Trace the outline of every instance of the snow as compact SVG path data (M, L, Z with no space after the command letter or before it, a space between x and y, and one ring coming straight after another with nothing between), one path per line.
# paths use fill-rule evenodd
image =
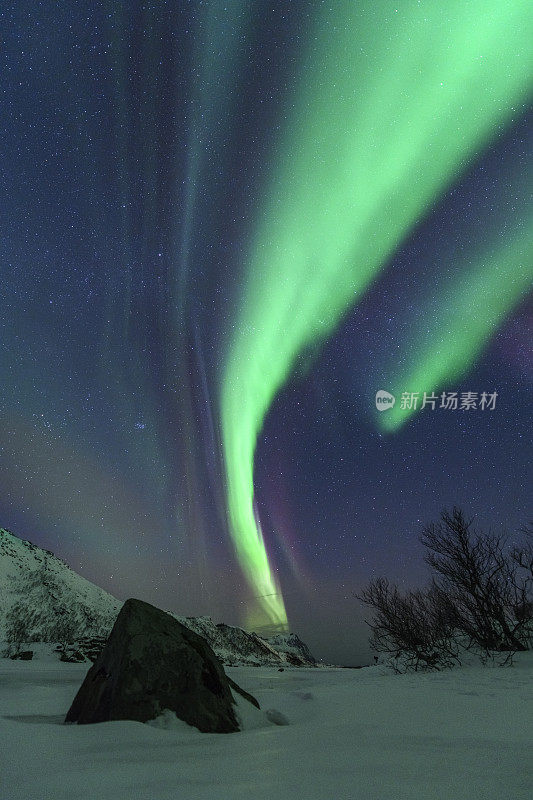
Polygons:
M227 668L228 675L258 698L262 711L238 704L245 730L225 735L202 734L166 712L154 723L113 722L87 726L64 726L61 722L85 674L88 665L64 664L43 657L30 662L0 661L0 797L4 800L173 800L295 799L358 800L530 800L532 795L533 687L533 653L526 653L510 668L471 667L431 674L393 675L380 666L358 670L305 668L281 671L266 667ZM287 719L288 725L274 725L267 717L267 709Z

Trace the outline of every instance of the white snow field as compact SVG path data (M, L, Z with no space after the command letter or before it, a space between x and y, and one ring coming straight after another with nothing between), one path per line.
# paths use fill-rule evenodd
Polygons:
M531 800L533 796L533 653L527 653L510 668L465 668L433 674L393 675L380 666L358 670L327 668L277 669L245 667L227 669L230 676L259 699L263 711L247 711L242 732L228 735L202 734L166 712L155 723L115 722L82 726L66 726L61 723L89 665L65 664L49 659L20 662L0 659L0 799L7 800L250 800L317 800ZM288 719L289 725L273 725L265 713L273 708Z

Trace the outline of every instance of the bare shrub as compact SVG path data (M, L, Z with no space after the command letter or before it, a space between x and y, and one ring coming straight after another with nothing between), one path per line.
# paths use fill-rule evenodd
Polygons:
M475 531L472 519L467 519L460 509L454 508L451 512L443 511L439 522L425 527L420 540L426 551L425 559L433 575L429 588L402 592L383 578L374 580L356 596L374 611L373 621L369 623L372 632L370 643L375 652L385 654L397 670L438 669L460 663L462 652L473 651L484 660L503 653L503 662L509 662L515 652L530 649L533 633L533 544L530 531L524 531L526 542L510 551L505 536Z

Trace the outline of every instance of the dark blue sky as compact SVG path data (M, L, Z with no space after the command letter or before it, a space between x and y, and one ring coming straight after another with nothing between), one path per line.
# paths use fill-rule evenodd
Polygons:
M2 35L0 149L2 203L0 247L0 369L0 525L66 559L73 568L119 597L137 596L183 614L209 614L218 621L239 624L250 593L235 559L227 527L216 401L222 339L231 326L242 279L245 244L270 167L272 149L286 118L287 103L316 4L302 1L279 8L263 2L251 3L243 18L236 3L58 2L53 6L22 0L0 9ZM467 375L446 390L499 392L494 412L427 412L416 416L394 436L382 436L375 427L373 404L397 345L415 348L420 309L437 302L439 285L465 267L463 256L490 236L499 242L531 202L531 115L520 107L513 122L465 167L463 174L420 223L364 298L320 351L308 355L270 410L257 447L255 489L267 544L283 588L291 626L321 658L355 663L368 657L363 615L352 595L370 578L384 574L406 586L426 580L417 537L443 508L458 504L485 526L515 531L531 517L531 421L533 305L526 299L514 310ZM232 58L234 42L241 43L241 58ZM200 142L200 164L193 158Z

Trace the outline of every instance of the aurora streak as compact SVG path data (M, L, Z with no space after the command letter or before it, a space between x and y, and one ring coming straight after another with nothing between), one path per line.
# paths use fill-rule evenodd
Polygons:
M284 136L272 162L269 185L250 240L239 306L227 345L220 386L220 409L230 527L239 561L257 602L249 615L248 624L286 626L287 618L282 593L268 558L254 501L254 457L257 439L273 399L288 380L300 357L330 335L383 269L414 226L422 220L449 185L510 121L527 96L533 68L532 25L527 1L455 3L381 3L378 16L375 3L342 2L318 15L313 45L305 58ZM472 294L480 280L475 276L457 289L456 303L486 303L486 312L478 320L464 359L456 359L451 341L446 340L436 381L472 360L497 323L511 310L523 292L521 277L509 288L507 277L519 262L524 243L519 241L494 254L487 268L491 277L487 295ZM426 361L434 363L431 352L423 352L414 368L414 384L427 376Z
M393 391L398 398L402 391L419 393L419 397L444 388L445 381L455 381L466 373L503 322L530 289L533 281L533 215L529 216L524 230L516 234L512 239L486 253L475 270L467 271L462 279L448 288L441 300L440 313L432 318L420 338L415 360L392 376ZM397 429L415 413L415 408L401 408L399 401L390 411L380 416L379 422L385 431L391 432Z

